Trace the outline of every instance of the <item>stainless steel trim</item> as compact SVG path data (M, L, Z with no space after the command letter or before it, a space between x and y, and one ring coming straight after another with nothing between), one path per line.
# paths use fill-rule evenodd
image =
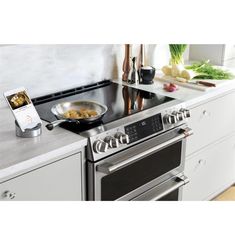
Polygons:
M163 143L145 151L139 154L135 155L130 158L114 164L110 163L106 163L97 166L97 171L106 174L110 174L119 169L124 167L130 163L146 156L158 150L176 142L193 134L193 130L189 128L184 128L186 129L182 129L178 130L181 131L179 135Z
M186 176L182 175L183 176L177 177L171 178L171 179L151 189L143 194L140 195L133 199L131 200L136 201L156 201L160 199L174 191L178 189L189 182L189 180Z

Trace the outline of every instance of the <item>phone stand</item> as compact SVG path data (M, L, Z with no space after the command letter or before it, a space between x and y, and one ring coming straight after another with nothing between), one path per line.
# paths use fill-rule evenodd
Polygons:
M41 135L42 131L42 124L40 123L35 127L31 129L26 129L25 132L22 131L19 126L17 122L18 121L15 121L16 129L16 136L26 138L31 138L36 137L40 135Z

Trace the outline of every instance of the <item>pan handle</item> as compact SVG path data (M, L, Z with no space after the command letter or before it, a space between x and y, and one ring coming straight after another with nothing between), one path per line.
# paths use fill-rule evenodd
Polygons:
M46 125L46 128L49 130L53 130L57 125L58 127L61 123L65 122L68 122L70 120L62 119L61 120L57 120L50 123Z

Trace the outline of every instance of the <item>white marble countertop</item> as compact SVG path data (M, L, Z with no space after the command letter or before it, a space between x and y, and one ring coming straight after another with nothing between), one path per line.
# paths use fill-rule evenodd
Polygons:
M45 127L45 121L42 127L43 131L41 135L37 137L33 138L20 138L15 135L15 128L14 119L9 109L6 107L0 109L1 118L0 123L0 182L4 181L8 179L23 173L42 166L50 162L56 161L56 160L79 151L82 148L87 144L87 139L75 134L61 128L56 128L52 131L48 131Z
M146 85L142 84L137 84L132 85L128 84L128 87L129 86L137 88L162 95L167 96L178 99L184 101L187 107L190 108L194 107L206 101L226 93L235 90L235 79L233 80L227 81L221 86L217 88L211 88L206 91L202 91L185 87L181 86L177 86L180 88L177 91L173 92L168 92L163 89L163 86L164 82L159 81L155 79L153 84ZM126 82L123 82L119 80L114 81L114 82L123 84L127 84Z

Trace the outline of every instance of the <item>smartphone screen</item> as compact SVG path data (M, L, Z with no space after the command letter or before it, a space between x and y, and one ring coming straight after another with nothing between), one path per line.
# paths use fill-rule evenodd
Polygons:
M25 88L22 87L17 89L11 90L4 93L4 96L12 112L20 127L24 133L25 129L29 129L33 128L38 125L41 121L39 116Z

